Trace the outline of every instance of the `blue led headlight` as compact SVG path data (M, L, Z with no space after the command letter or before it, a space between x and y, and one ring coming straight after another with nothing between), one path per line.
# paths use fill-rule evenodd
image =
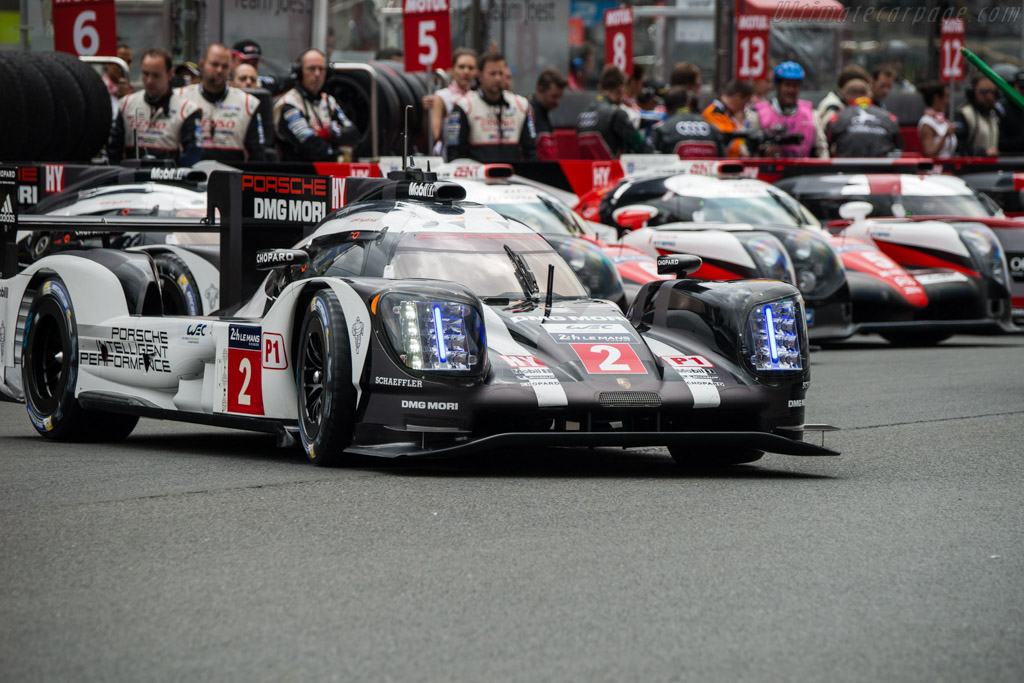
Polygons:
M410 370L446 374L469 375L482 373L484 353L482 318L473 304L457 301L443 301L421 297L411 293L393 292L381 297L377 309L392 349L400 362Z
M748 345L750 352L750 361L755 370L763 372L786 371L800 371L805 367L801 347L803 317L802 305L795 299L782 299L782 300L755 306L748 314Z

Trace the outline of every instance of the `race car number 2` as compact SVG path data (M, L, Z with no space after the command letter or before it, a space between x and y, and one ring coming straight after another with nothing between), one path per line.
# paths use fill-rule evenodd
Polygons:
M571 346L584 365L587 372L591 374L648 374L642 362L629 344L572 344Z
M262 329L256 326L231 325L229 329L227 387L227 412L257 415L264 415L262 388Z

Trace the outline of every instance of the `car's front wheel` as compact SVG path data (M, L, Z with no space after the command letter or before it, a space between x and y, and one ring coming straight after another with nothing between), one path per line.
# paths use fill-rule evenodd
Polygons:
M312 298L304 316L297 349L296 378L299 426L302 445L310 461L318 465L341 465L346 459L345 450L351 442L353 432L356 394L351 378L351 355L344 313L337 296L331 290L322 290Z
M27 410L34 427L44 437L60 441L118 441L128 436L134 428L138 420L137 416L102 413L82 409L75 397L78 375L78 349L77 328L71 301L63 281L53 277L43 283L39 294L31 303L27 319L22 362L22 376Z

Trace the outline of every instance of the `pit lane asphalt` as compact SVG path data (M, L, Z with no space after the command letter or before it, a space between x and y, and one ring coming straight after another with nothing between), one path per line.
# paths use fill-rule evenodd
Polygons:
M774 456L724 473L686 474L658 449L630 454L617 450L504 453L482 458L319 469L260 435L146 420L124 444L100 447L51 444L33 435L22 406L0 403L0 679L14 681L275 681L279 680L402 681L692 680L697 681L1019 681L1024 673L1024 338L957 337L933 349L894 349L872 336L814 353L808 419L842 426L826 442L844 452L837 460Z

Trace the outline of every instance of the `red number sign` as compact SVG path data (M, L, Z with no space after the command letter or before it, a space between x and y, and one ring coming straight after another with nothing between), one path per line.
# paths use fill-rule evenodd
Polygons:
M763 80L768 78L769 46L770 29L769 24L769 15L738 15L736 23L736 47L735 78L743 80Z
M940 72L942 81L964 81L964 62L961 50L964 44L965 23L962 18L942 19L941 30L941 68Z
M448 70L451 66L451 48L449 6L449 0L404 0L403 25L405 65L406 72L417 72L440 68Z
M632 8L627 8L606 9L604 15L605 31L606 63L615 65L629 76L633 74L633 15Z
M115 56L117 51L116 22L114 0L53 0L54 46L56 50L79 56Z
M227 412L260 415L264 414L262 386L262 368L263 340L261 327L255 326L229 325L227 384Z
M584 365L587 372L591 374L648 374L642 362L629 344L570 344Z

